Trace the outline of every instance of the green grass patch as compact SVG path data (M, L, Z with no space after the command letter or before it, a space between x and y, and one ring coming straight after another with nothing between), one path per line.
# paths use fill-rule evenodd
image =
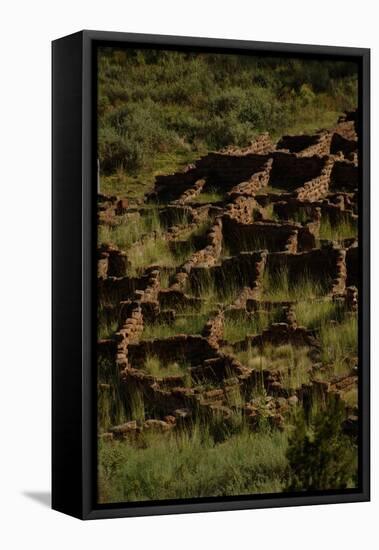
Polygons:
M353 408L358 407L358 387L355 387L346 392L342 394L342 397L347 406Z
M320 344L321 344L322 362L327 365L332 367L331 375L341 375L348 374L350 370L351 358L358 356L358 322L357 315L352 314L340 323L330 322L325 322L321 327L319 334Z
M207 314L195 313L179 314L175 319L173 323L164 323L160 322L152 323L145 323L142 335L142 340L163 339L168 338L177 334L189 334L193 335L201 333L207 320Z
M220 202L224 200L224 194L221 192L215 189L213 190L211 189L207 192L203 192L198 195L191 200L191 202L199 204L210 204Z
M262 188L262 192L267 193L276 194L280 194L288 192L289 191L285 189L278 186L271 185L265 186L267 187Z
M170 279L172 275L168 270L162 269L160 272L160 286L162 289L166 289L169 288L170 284Z
M329 216L324 216L321 220L319 237L321 240L325 240L340 241L345 239L354 238L358 237L358 229L357 222L347 217L343 220L338 223L331 223Z
M178 376L189 375L188 369L189 365L185 361L171 362L166 363L162 361L159 357L152 355L147 357L144 363L143 368L147 373L151 375L157 377Z
M127 442L109 442L101 441L99 445L99 466L98 475L99 501L103 503L111 502L155 500L271 493L281 492L287 480L287 437L285 433L276 432L260 434L244 431L217 445L203 428L162 437L153 435L145 440L144 448L138 448Z
M257 370L272 370L280 372L280 380L284 387L291 389L299 388L304 383L309 382L312 363L308 355L309 349L306 347L300 347L289 344L278 346L268 345L261 347L254 347L250 346L246 351L242 351L235 354L238 360L248 367Z
M355 488L358 484L358 450L357 441L343 433L342 424L346 417L345 405L338 399L331 396L316 411L306 414L299 410L295 418L295 425L289 438L287 456L290 468L290 482L287 488L288 491L304 491Z
M118 321L100 320L98 324L98 339L106 339L111 337L116 331L118 327Z
M325 295L327 289L328 279L321 281L316 280L309 274L304 271L303 275L294 279L289 276L288 269L284 267L274 273L270 273L266 270L263 280L263 296L265 300L280 301L294 301L308 299L313 299Z
M357 104L357 70L355 64L335 61L321 64L317 61L276 58L264 59L260 56L238 56L198 53L188 56L186 52L100 48L98 60L98 155L100 163L102 192L114 192L117 186L119 191L140 196L149 188L155 174L172 172L184 158L186 163L192 155L199 156L200 151L216 150L229 145L247 146L257 134L267 130L274 137L290 133L312 133L319 127L333 127L343 110L355 108ZM118 172L129 175L123 178L107 179Z
M327 322L331 320L339 321L343 319L345 313L345 309L343 305L337 302L329 301L301 301L296 304L296 318L299 325L307 327L309 329L314 329L319 328Z
M295 211L291 214L290 219L294 221L295 222L303 224L311 220L311 215L307 208L299 208L299 209Z
M210 219L207 219L200 221L198 225L196 227L192 227L185 229L180 233L180 237L183 238L190 240L190 241L198 237L200 237L204 236L211 227L212 225L212 220Z
M153 190L156 176L163 174L168 174L183 170L188 165L206 153L206 149L200 147L193 150L186 148L163 152L156 151L150 161L140 168L137 174L131 174L129 170L124 170L121 166L114 171L116 172L106 175L101 173L100 189L103 194L115 195L132 199L143 199L145 195Z
M127 419L127 414L123 397L122 388L120 382L119 372L116 363L109 358L99 356L97 362L97 380L98 386L97 401L98 429L99 433L106 431L112 426L125 422Z
M214 308L219 304L231 304L236 300L242 289L242 285L239 284L232 278L225 279L221 282L216 284L216 282L210 269L203 269L201 272L196 274L196 278L191 283L192 289L194 293L205 301L210 309Z
M129 272L131 274L140 274L147 266L154 265L164 267L176 267L182 264L187 260L194 250L193 248L187 247L183 250L178 249L174 252L170 246L169 241L162 237L153 235L149 235L143 242L136 245L128 250L128 259L131 265Z
M159 218L159 211L155 208L151 208L142 215L137 214L132 216L128 215L121 217L118 225L113 226L102 224L98 226L98 243L110 243L125 251L129 249L134 243L140 240L142 236L154 232L155 237L161 235L166 231L162 225Z
M270 203L264 208L264 212L267 218L273 221L278 221L279 219L278 215L277 214L274 209L274 203Z
M174 248L166 238L167 228L162 225L157 208L150 208L142 215L133 220L128 219L116 226L99 225L99 243L105 242L113 244L126 252L130 264L129 275L137 275L150 265L154 265L171 268L177 267L186 261L195 250L195 239L206 232L209 227L209 222L203 222L188 233L188 241L185 246ZM188 220L184 214L176 223L185 225Z
M256 335L262 333L263 330L268 327L270 323L274 322L276 316L274 312L262 312L264 311L247 314L236 317L226 317L224 323L224 339L231 343L244 340L247 335Z

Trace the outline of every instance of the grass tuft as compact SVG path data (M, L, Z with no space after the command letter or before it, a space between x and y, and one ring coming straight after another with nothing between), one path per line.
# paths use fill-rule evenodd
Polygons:
M330 219L328 216L324 216L321 221L320 228L319 238L322 240L340 241L345 239L354 238L358 237L358 228L357 223L349 218L344 219L338 223L334 223L332 224Z
M151 375L156 377L179 376L188 375L188 366L184 361L180 362L173 362L163 363L161 359L157 356L151 355L146 358L143 368L147 373Z
M152 435L145 440L144 448L137 448L127 442L110 442L100 441L99 446L99 502L114 502L226 496L235 495L273 493L282 491L288 476L286 453L287 447L287 435L279 432L256 434L245 431L217 444L201 430L195 430L165 437Z
M301 301L296 304L296 318L299 325L307 327L309 329L314 329L319 328L328 321L332 320L339 321L343 319L345 311L343 306L339 303L328 300L329 301Z
M324 295L327 291L328 280L327 278L323 281L318 281L313 278L310 273L304 272L303 275L294 280L289 275L288 268L284 267L275 273L269 274L266 270L263 280L263 295L266 300L279 301L295 301L307 299L313 299Z
M275 312L265 312L257 312L250 314L245 314L235 318L226 317L224 324L224 339L232 343L239 341L244 340L247 335L254 335L259 334L275 320Z
M280 381L285 388L290 389L297 389L304 383L309 382L312 363L308 355L309 349L305 347L298 347L291 344L278 346L266 345L262 347L254 347L250 346L246 351L242 351L235 354L238 360L250 368L257 370L270 370L279 372L280 376Z
M193 312L188 314L177 316L172 324L158 322L154 323L145 323L142 335L142 340L163 339L168 338L177 334L188 334L195 335L201 333L207 320L207 315Z
M339 324L334 322L325 322L321 327L319 335L322 352L322 362L326 365L331 366L332 370L332 375L344 375L349 373L351 369L351 359L358 355L358 322L357 315L352 314Z
M211 189L207 192L203 192L193 198L191 202L199 204L210 204L223 201L224 199L224 194L216 189Z

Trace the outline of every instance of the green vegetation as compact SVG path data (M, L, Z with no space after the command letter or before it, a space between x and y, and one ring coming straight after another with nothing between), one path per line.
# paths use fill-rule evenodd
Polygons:
M226 317L224 323L224 339L232 343L239 341L244 340L247 335L253 335L260 334L264 329L268 327L270 323L274 322L276 316L274 311L270 312L256 312L249 315L245 314L235 317Z
M274 203L270 203L264 208L264 212L267 218L273 221L277 221L279 219L278 216L274 210ZM254 216L254 212L253 210L253 214Z
M357 445L352 443L351 439L344 435L341 428L341 424L345 418L345 410L340 401L337 399L328 403L328 408L317 413L310 423L306 422L304 415L300 413L291 437L289 443L287 454L291 471L290 480L287 490L292 491L323 490L351 488L357 486L357 462L358 458Z
M103 319L101 315L98 324L98 339L106 339L112 336L117 329L118 327L118 321Z
M183 170L187 165L196 161L199 157L208 151L200 148L197 150L180 150L161 152L159 148L147 160L146 165L142 166L137 170L131 173L120 165L112 174L106 174L101 173L101 192L110 195L115 194L119 196L126 196L131 199L140 199L148 192L152 190L156 175L167 174Z
M207 219L200 223L195 227L187 228L188 220L187 216L181 213L174 223L179 227L183 227L183 231L179 236L186 241L169 241L166 234L167 228L161 222L158 209L153 207L145 210L141 215L121 218L120 223L114 226L105 224L99 225L98 242L112 244L126 252L130 266L128 271L130 275L138 275L148 266L153 264L164 267L173 268L185 262L195 250L196 239L205 234L211 224L211 220ZM166 277L166 285L168 276L166 272L162 277Z
M346 219L342 220L338 223L331 223L330 217L324 216L321 221L319 238L327 240L340 241L344 239L352 238L356 238L358 235L358 229L357 222L354 222L350 217L346 217Z
M193 198L191 202L202 204L207 204L216 203L224 200L224 194L220 192L215 189L216 190L210 190L207 192L203 192L198 195L194 198Z
M285 388L292 389L300 388L303 383L309 382L312 363L309 354L309 348L305 347L300 347L288 344L277 346L267 344L261 347L257 347L249 346L247 350L235 353L237 359L250 368L258 370L271 370L280 372L280 381Z
M172 274L166 269L161 269L160 272L160 285L161 289L165 289L169 288L170 280Z
M128 410L128 416L131 420L135 420L142 423L145 419L145 402L143 392L138 388L134 388L133 391L128 391L128 397L126 409Z
M195 227L191 226L191 227L183 230L185 231L180 233L180 237L190 240L190 241L196 239L197 237L204 236L210 228L212 224L212 220L208 218L197 223Z
M142 339L146 340L159 339L164 339L179 334L200 334L207 320L207 316L208 315L194 312L180 315L176 317L173 323L164 323L160 322L152 323L145 323L142 335Z
M230 304L235 301L241 289L236 283L236 281L232 280L225 281L225 285L217 284L208 269L204 269L201 275L199 275L193 285L196 295L202 298L207 303L209 308L213 308L221 303Z
M191 381L188 370L189 365L187 365L185 361L174 362L164 363L156 356L151 355L147 357L144 363L143 369L149 374L156 377L177 376L185 376L187 382L189 386Z
M141 215L137 213L135 215L120 217L118 225L112 226L105 224L98 225L98 240L99 244L104 243L112 244L125 251L136 242L140 240L143 236L152 233L156 236L162 235L165 230L160 221L157 208L151 208Z
M348 407L358 407L358 388L354 387L343 394L342 398Z
M339 321L343 319L345 311L343 306L340 303L329 300L325 301L304 301L302 300L296 304L296 318L299 325L307 327L309 329L319 328L327 322L332 320Z
M263 232L259 233L255 232L248 237L244 237L242 236L234 240L234 244L230 243L235 251L242 252L247 252L267 250L270 251L275 250L275 241Z
M148 266L153 265L171 267L179 266L187 259L189 252L188 250L183 251L183 254L175 253L173 251L168 240L163 237L153 235L149 235L143 242L136 245L128 250L128 259L131 265L129 272L137 274L142 272Z
M299 208L291 214L290 219L296 222L304 224L304 223L308 222L312 219L311 217L311 213L309 208Z
M311 299L322 296L327 292L329 280L326 276L323 281L315 280L312 275L305 270L301 276L295 278L290 276L287 268L283 267L277 271L272 273L265 271L263 283L263 295L265 300L280 301L297 301L300 296L302 300Z
M119 50L109 47L99 49L98 64L99 83L98 90L99 139L98 144L101 173L101 187L103 192L141 196L150 188L156 173L169 173L190 162L204 152L235 144L245 146L260 132L268 131L274 136L290 133L310 132L322 127L332 127L341 111L355 107L357 100L357 68L353 63L276 58L149 50Z
M158 173L170 174L212 150L230 146L247 146L261 131L269 132L274 140L282 134L310 132L334 125L342 111L357 107L357 68L353 63L151 50L115 49L99 48L98 125L98 152L102 192L130 198L127 215L111 217L111 211L101 212L97 243L111 243L127 254L129 276L140 276L150 264L159 267L161 289L181 280L171 291L158 295L162 310L150 319L147 304L142 304L143 332L127 351L128 365L140 371L120 371L114 353L107 345L99 344L97 368L99 445L98 452L98 483L100 503L274 493L352 487L357 484L356 443L353 436L346 437L341 431L347 406L356 407L359 393L353 377L340 385L342 394L324 393L314 379L336 382L333 378L355 373L358 353L357 315L348 311L343 298L330 299L329 257L321 271L287 254L272 254L267 259L259 311L226 307L250 296L260 270L249 253L205 268L201 261L185 274L177 273L193 253L207 247L206 232L222 213L220 208L195 208L224 201L221 185L214 176L205 180L203 191L193 199L194 207L164 208L146 197ZM139 299L135 289L144 288L144 280L109 281L98 303L98 338L108 338L117 330L116 305L120 300L131 304ZM293 302L298 324L312 330L309 347L301 344L302 331L290 330L282 345L263 344L261 338L245 338L259 335L272 323L282 320L283 308L276 302ZM276 237L254 227L247 238L228 236L222 244L221 259L238 253L277 248ZM211 340L184 338L185 345L176 347L173 340L167 357L156 341L178 335L201 335L207 320L222 311L225 317L221 350ZM321 219L320 239L339 240L357 236L357 225L349 214L339 221L325 216ZM250 201L244 212L250 220L275 219L274 203L280 205L279 195L267 200ZM289 183L284 176L259 192L282 194ZM303 223L311 218L312 203L306 203L291 218ZM131 421L120 436L111 427ZM164 194L166 198L179 196L185 186ZM233 354L247 369L233 361ZM282 260L289 264L275 268ZM306 383L307 391L297 391ZM208 209L212 213L201 221Z
M115 362L108 358L99 357L97 364L98 400L97 398L98 426L99 432L106 430L115 425L126 421L126 416L120 381L119 373Z
M208 219L198 223L194 228L192 225L179 231L176 240L171 242L170 246L174 256L181 259L181 263L190 258L191 254L204 247L205 243L204 239L208 230L211 228L212 220Z
M280 194L288 192L288 190L281 188L277 186L271 185L272 186L268 185L262 189L262 193L275 194Z
M325 322L321 327L319 336L322 350L322 362L332 368L332 374L336 375L347 374L350 370L350 366L351 358L357 357L358 353L358 320L356 314L350 314L342 323L329 322Z
M262 493L276 493L282 491L288 480L288 468L286 456L287 446L286 434L278 432L253 434L246 429L222 442L217 444L208 430L201 426L188 432L183 431L175 435L153 435L146 437L142 446L137 447L127 442L99 442L99 484L100 502L113 502L222 496Z

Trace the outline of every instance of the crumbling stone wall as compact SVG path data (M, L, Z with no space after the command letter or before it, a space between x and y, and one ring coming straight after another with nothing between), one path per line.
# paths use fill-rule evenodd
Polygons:
M241 223L245 223L245 224L253 222L256 218L263 219L264 213L263 209L255 199L254 197L236 196L231 203L226 204L224 212L226 217L227 216L231 219Z
M273 155L273 162L270 176L269 185L291 192L300 187L304 186L305 183L318 177L328 161L328 157L320 157L315 155L310 157L300 157L295 154L291 154L282 152L275 152Z
M208 320L203 330L202 334L209 342L213 347L218 347L219 342L221 341L223 336L224 322L224 315L223 311L219 311L215 316Z
M297 222L287 223L264 220L259 222L247 223L241 223L236 221L225 214L223 221L223 234L225 246L229 249L231 254L236 254L250 248L266 249L270 252L285 251L293 253L314 249L315 247L319 229L319 223L311 222L303 225Z
M125 276L129 265L126 253L109 244L102 244L98 249L98 277L103 279L107 277L121 277Z
M184 360L192 365L201 364L204 360L215 356L216 350L205 337L193 335L182 335L178 335L161 340L157 339L152 341L147 340L142 341L138 344L133 344L129 345L129 356L130 360L133 365L142 367L147 357L152 355L156 356L164 361L169 362Z
M295 153L299 156L311 156L316 155L323 156L329 154L330 150L331 134L329 131L322 131L314 135L284 136L282 137L277 144L277 150L284 150L290 153Z
M357 165L354 161L350 162L346 160L335 161L331 175L331 185L330 187L332 191L341 191L345 190L351 192L358 188L359 184L359 170Z
M233 187L227 194L227 196L234 200L240 196L252 196L260 190L265 188L269 183L271 167L272 167L273 160L270 157L264 165L262 170L253 174L248 180L238 184Z
M345 300L346 306L349 311L356 312L358 311L358 291L357 287L353 286L348 286L346 289L346 293Z
M268 328L263 330L262 334L255 336L247 336L244 341L235 344L235 349L249 349L249 347L261 347L268 344L278 346L289 344L302 347L317 347L318 345L317 341L311 332L304 327L299 327L284 322L282 323L274 323Z
M301 200L296 197L291 197L286 200L279 200L273 204L273 210L275 215L281 220L290 220L295 218L299 214L311 221L319 221L321 218L321 211L322 201L317 201Z
M194 223L199 221L199 217L198 212L187 205L181 205L174 202L163 207L158 209L158 214L160 222L163 227L171 228L176 226L186 219L188 220L188 223Z
M189 273L194 266L211 267L216 263L220 255L222 247L222 222L220 218L218 218L208 232L206 236L206 244L205 248L193 254L188 261L182 266L181 270Z
M226 215L223 217L223 236L225 245L230 251L232 255L254 248L259 249L267 249L269 252L274 251L286 250L288 245L291 252L297 252L297 238L291 239L301 226L300 224L284 224L273 222L266 222L242 223L238 222Z
M331 142L330 149L331 154L336 154L342 152L345 157L349 157L352 153L357 152L357 143L356 139L348 139L339 133L337 132L333 134Z
M278 252L269 254L267 258L267 268L271 274L279 273L284 270L288 270L288 278L292 283L306 279L312 279L328 289L326 293L334 293L343 292L345 288L347 275L346 266L346 250L336 247L329 247L321 248L295 254L284 252Z
M236 256L225 258L220 264L209 268L197 267L192 268L189 279L190 288L195 292L201 290L204 281L213 281L215 287L222 289L230 281L241 288L246 286L253 288L258 284L263 275L267 254L266 250L261 252L243 252Z
M157 200L163 203L178 200L186 190L194 186L197 180L202 179L198 169L191 165L189 165L185 171L167 175L157 175L155 182L155 189L148 197L149 201L153 201Z
M314 398L341 399L345 393L356 387L356 376L338 377L330 382L316 380L319 371L320 344L317 330L299 326L296 317L296 300L272 301L265 299L264 274L273 275L286 268L290 285L309 278L320 286L320 299L338 302L348 315L355 315L358 307L359 267L358 243L352 238L342 239L337 243L319 240L320 222L325 215L333 225L345 220L357 221L359 176L358 171L356 116L348 113L331 132L319 132L311 136L283 136L275 149L267 134L259 137L249 147L242 149L232 147L217 153L210 153L179 173L157 177L154 191L146 197L146 201L160 201L156 208L169 247L176 250L185 243L185 234L204 220L213 220L208 234L194 239L195 250L180 267L147 265L138 277L128 277L127 254L106 243L98 248L98 292L101 315L110 321L118 321L117 329L110 338L98 341L98 356L106 358L119 374L126 403L136 389L143 393L147 413L152 416L143 422L129 421L102 435L106 438L136 438L142 432L153 431L162 434L192 422L194 418L223 418L226 423L236 410L245 415L252 430L259 426L259 420L263 415L275 429L283 429L286 416L297 403L308 407ZM309 348L309 383L294 388L284 385L280 369L255 369L237 360L234 354L252 347L261 348L266 344L275 345L289 344ZM201 335L177 334L166 339L142 340L144 323L174 323L187 307L192 314L203 311L205 305L208 313ZM113 226L146 214L149 207L125 198L99 196L99 222ZM249 318L259 313L273 313L276 321L260 333L250 335L233 344L224 340L225 318ZM175 361L183 365L183 375L153 377L144 370L146 357L156 356L164 363ZM217 190L224 195L212 204L201 204L195 200L199 193ZM212 296L212 312L201 290L209 285ZM232 280L234 291L224 303L223 292ZM353 430L356 425L353 410L345 430ZM258 389L267 391L265 396L251 399L251 393ZM161 274L169 275L168 288L161 288ZM111 384L103 384L99 391L109 391ZM217 299L212 293L220 293L220 304L213 304ZM143 238L133 246L142 246ZM265 248L257 249L260 240Z
M204 179L199 179L190 187L185 190L182 194L174 203L179 204L184 204L189 202L199 195L201 192L205 184L206 180Z
M116 365L120 371L127 367L128 363L128 348L131 343L135 343L139 338L143 330L143 321L142 310L138 304L134 304L130 313L115 334L116 347Z
M206 179L206 183L204 187L204 191L215 188L225 192L230 191L233 186L241 182L248 181L255 174L264 171L267 161L269 160L267 155L248 154L243 156L235 155L228 155L217 153L209 153L208 155L200 159L196 164L198 171L203 174Z
M144 290L148 283L147 277L143 276L141 277L125 277L117 278L115 277L99 278L97 283L98 299L100 303L117 305L120 301L126 300L132 296L136 290Z
M222 150L222 152L227 154L240 156L248 154L258 154L263 155L272 152L275 148L273 143L268 132L264 132L256 137L254 141L251 142L251 144L244 148L242 148L235 146L230 146Z
M296 194L295 195L298 199L303 200L315 201L321 197L325 196L329 189L330 180L331 174L334 164L334 159L332 158L324 157L324 164L319 175L310 181L306 182L303 186L296 190Z

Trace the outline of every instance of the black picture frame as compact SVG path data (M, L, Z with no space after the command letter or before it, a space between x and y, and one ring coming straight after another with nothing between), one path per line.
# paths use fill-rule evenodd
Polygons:
M52 508L81 519L89 519L291 506L369 501L370 497L370 49L167 36L106 32L85 30L52 42L52 130L53 186L52 209L53 214L52 317ZM359 319L360 372L359 389L360 416L359 455L360 487L355 490L222 498L192 499L186 501L169 501L100 505L95 503L96 451L96 401L95 397L96 371L93 367L96 337L94 324L96 288L94 279L96 271L95 236L96 216L96 53L97 45L122 45L239 53L288 54L308 57L350 59L358 61L360 74L360 172L362 184L359 231L362 275L360 292Z

